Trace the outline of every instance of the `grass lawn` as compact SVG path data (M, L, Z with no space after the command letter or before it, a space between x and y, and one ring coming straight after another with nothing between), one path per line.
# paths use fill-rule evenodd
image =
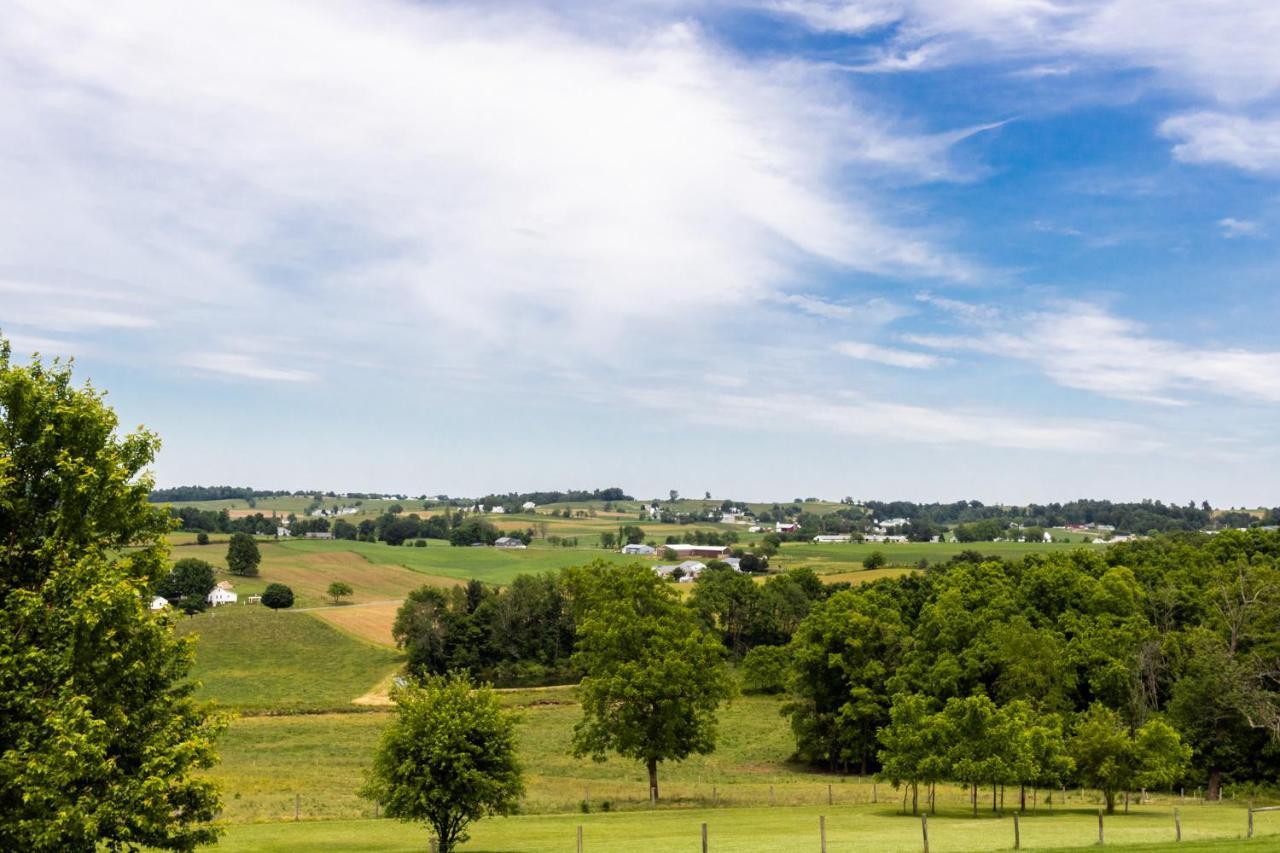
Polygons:
M583 826L584 851L642 852L699 849L702 823L708 824L708 850L726 853L782 853L819 849L819 816L825 817L828 851L916 852L922 848L920 819L894 813L892 807L865 805L719 809L660 809L654 812L520 816L488 819L472 826L472 840L460 848L471 853L506 851L562 851L574 849L577 827ZM1136 851L1175 851L1280 850L1280 827L1260 827L1253 841L1244 841L1245 809L1231 806L1190 806L1182 809L1184 842L1174 845L1173 819L1169 808L1146 807L1129 815L1108 817L1105 826L1107 846ZM218 848L229 851L344 850L351 851L420 851L427 846L428 833L418 825L370 819L356 821L306 822L231 826ZM1013 817L975 819L944 812L928 819L931 851L1007 850L1013 847ZM1081 810L1021 817L1022 848L1039 851L1096 849L1097 813Z
M401 656L395 651L358 640L307 613L276 612L260 606L227 605L190 618L178 616L178 632L200 636L192 678L202 683L198 695L227 707L246 712L322 710L350 708L353 700L373 688L399 666Z

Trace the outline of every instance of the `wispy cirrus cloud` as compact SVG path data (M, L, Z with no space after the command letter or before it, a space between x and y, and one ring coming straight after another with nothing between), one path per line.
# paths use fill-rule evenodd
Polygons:
M1261 118L1207 111L1176 115L1160 124L1161 135L1174 140L1173 155L1179 160L1190 163L1218 163L1230 165L1251 172L1280 172L1280 118Z
M1049 310L1002 318L998 325L990 324L983 334L960 336L914 334L903 336L907 342L941 351L982 353L1032 363L1057 384L1121 399L1169 405L1185 405L1190 394L1230 397L1252 402L1280 403L1280 351L1198 347L1150 335L1141 323L1114 315L1093 304L1062 300Z
M181 364L200 370L227 376L259 380L289 382L310 382L319 378L311 371L265 363L256 355L244 353L211 352L189 354L181 358Z
M1258 236L1262 233L1262 228L1259 223L1249 220L1244 220L1231 217L1226 217L1218 220L1217 224L1223 237L1230 239Z
M914 369L928 369L944 364L946 360L933 354L917 352L856 341L842 341L835 344L833 348L841 354L854 359L873 362L890 366Z

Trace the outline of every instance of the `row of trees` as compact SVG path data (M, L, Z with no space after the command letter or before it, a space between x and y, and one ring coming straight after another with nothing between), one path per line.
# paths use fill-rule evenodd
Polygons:
M1060 716L1063 731L1079 733L1080 722L1105 712L1134 738L1154 721L1163 721L1192 752L1186 780L1204 786L1215 799L1223 781L1275 780L1280 762L1280 533L1228 531L1215 536L1180 534L1110 547L1107 551L1031 555L1013 563L969 554L920 574L844 589L813 607L786 647L789 715L801 758L833 768L852 767L865 772L892 767L896 750L880 740L902 696L933 713L945 713L950 701L984 697L1000 709L1025 707L1045 725ZM1076 773L1105 789L1097 776L1085 776L1089 764L1075 751ZM1149 771L1141 764L1118 784L1127 785ZM946 774L963 779L955 764L947 764Z

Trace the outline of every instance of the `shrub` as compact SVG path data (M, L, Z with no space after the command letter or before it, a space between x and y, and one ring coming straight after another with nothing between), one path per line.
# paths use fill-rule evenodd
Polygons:
M741 673L744 693L754 693L775 694L785 690L787 672L790 661L789 649L783 646L757 646L748 651L741 664Z
M198 545L207 545L209 542L209 536L207 532L202 531L197 532L196 541Z
M882 552L878 551L873 551L862 561L865 569L875 569L883 567L887 564L887 560Z

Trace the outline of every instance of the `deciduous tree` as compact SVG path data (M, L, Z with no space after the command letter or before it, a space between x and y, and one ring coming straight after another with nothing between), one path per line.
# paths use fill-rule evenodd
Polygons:
M256 576L261 559L260 551L254 538L246 533L238 532L231 535L226 558L228 569L232 574L242 576Z

